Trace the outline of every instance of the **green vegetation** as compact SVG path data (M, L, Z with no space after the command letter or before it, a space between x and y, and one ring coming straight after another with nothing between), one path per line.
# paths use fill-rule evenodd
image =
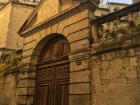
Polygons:
M136 30L139 31L140 31L140 17L139 17L135 20Z
M6 71L12 71L18 69L18 68L20 65L20 56L15 54L11 54L7 56L5 62L4 63L0 63L0 76L3 77Z

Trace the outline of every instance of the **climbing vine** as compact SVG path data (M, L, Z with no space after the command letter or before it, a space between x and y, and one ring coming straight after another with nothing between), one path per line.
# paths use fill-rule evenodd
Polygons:
M14 71L14 70L18 69L19 65L20 67L20 63L21 57L19 55L15 54L12 54L8 55L3 63L0 63L0 76L3 77L4 76L6 72L10 71Z

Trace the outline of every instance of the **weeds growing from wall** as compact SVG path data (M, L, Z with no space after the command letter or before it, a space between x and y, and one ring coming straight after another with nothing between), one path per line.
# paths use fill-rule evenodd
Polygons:
M0 77L3 78L1 77L6 76L4 75L8 72L12 72L16 70L17 70L20 65L21 57L19 55L15 54L11 54L7 56L4 62L5 63L0 63Z

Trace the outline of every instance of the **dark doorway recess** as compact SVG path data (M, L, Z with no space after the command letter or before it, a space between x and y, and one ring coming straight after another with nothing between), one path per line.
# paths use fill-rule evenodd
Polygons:
M56 36L47 41L47 42L44 47L41 51L39 58L39 59L36 72L36 81L35 92L34 105L69 105L69 69L70 71L69 59L68 54L70 51L69 43L65 37Z

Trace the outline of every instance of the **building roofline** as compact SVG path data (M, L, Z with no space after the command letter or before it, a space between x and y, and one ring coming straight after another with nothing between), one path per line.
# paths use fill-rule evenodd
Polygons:
M108 8L98 7L97 10L102 10L109 11L109 9Z
M1 7L0 11L4 9L6 6L10 4L10 2L6 2L8 3L3 4L2 9Z
M97 7L96 3L91 0L84 0L86 1L83 0L83 1L76 4L70 8L63 11L55 15L48 19L47 19L40 23L32 27L28 28L28 24L30 24L30 22L33 18L34 15L38 12L38 8L40 8L39 4L36 8L25 22L19 30L18 33L22 36L23 36L27 33L32 31L33 29L37 29L37 28L42 26L46 24L53 23L51 22L57 19L57 21L61 20L59 19L66 16L63 15L67 15L74 11L76 12L78 7L79 8L80 8L86 5L90 7L87 7L91 9L92 8L97 8ZM42 4L41 2L40 6Z
M121 5L128 6L132 4L123 3L113 2L109 2L105 4L110 4Z
M140 11L140 2L138 2L138 3L130 5L131 6L126 7L115 12L113 12L109 14L103 16L92 21L92 24L99 24L108 22L120 17L126 16L128 13Z
M12 2L12 4L22 5L25 6L34 7L38 6L35 4L29 4L18 2Z
M6 3L2 3L3 5L1 9L0 7L0 11L4 9L5 7L11 3L12 4L22 5L25 6L34 7L35 9L36 5L28 4L18 3L12 2L8 2Z

